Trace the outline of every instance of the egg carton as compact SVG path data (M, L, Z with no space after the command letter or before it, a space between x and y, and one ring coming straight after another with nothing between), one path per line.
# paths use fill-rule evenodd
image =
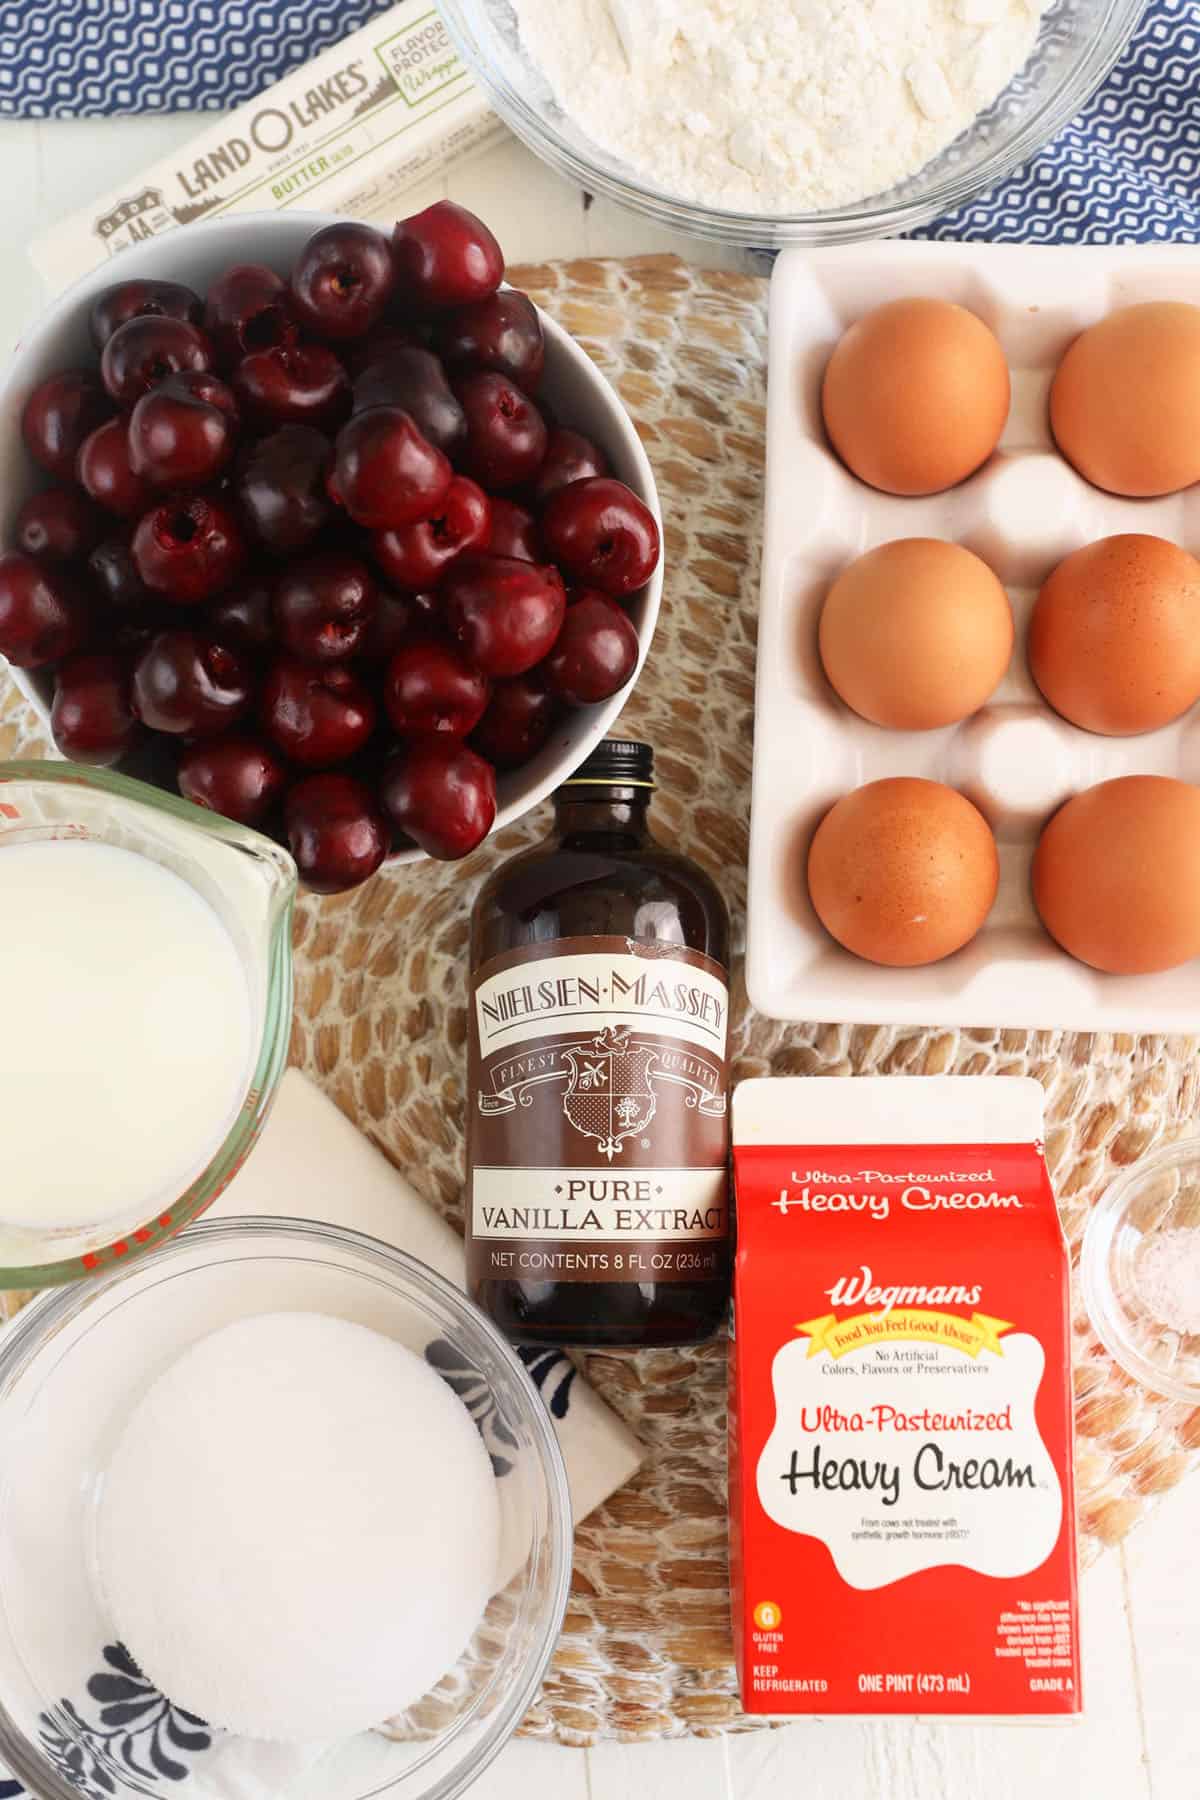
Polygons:
M1200 250L1182 247L1009 247L896 241L779 256L771 287L765 529L759 630L746 981L754 1007L775 1019L1187 1033L1200 1027L1200 961L1156 975L1121 977L1096 972L1060 951L1039 923L1030 892L1030 860L1044 821L1073 793L1115 776L1151 772L1200 783L1200 707L1166 729L1134 738L1103 738L1072 727L1046 706L1028 671L1024 640L1036 592L1055 564L1078 547L1117 532L1154 533L1200 554L1200 487L1156 500L1125 500L1094 489L1057 454L1049 431L1047 401L1053 373L1072 338L1117 306L1146 300L1200 301ZM1003 682L984 709L956 726L921 734L883 730L857 717L837 698L824 676L816 644L820 608L833 577L859 554L894 538L941 537L966 546L992 566L1009 593L1017 629L1013 656ZM969 307L996 332L1011 367L1013 407L996 453L980 472L953 490L925 498L897 498L872 490L849 473L827 444L820 414L820 385L830 353L849 325L886 299L935 296ZM907 970L874 966L845 951L825 933L807 897L806 858L813 831L835 799L864 783L901 774L938 780L961 790L982 810L997 836L1001 877L995 906L973 942L942 962Z

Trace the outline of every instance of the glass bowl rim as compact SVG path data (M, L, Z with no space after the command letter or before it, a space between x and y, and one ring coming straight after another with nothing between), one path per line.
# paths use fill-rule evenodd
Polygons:
M1120 1367L1143 1387L1161 1396L1194 1404L1200 1403L1200 1379L1195 1384L1176 1378L1146 1357L1131 1338L1125 1323L1127 1311L1114 1290L1111 1275L1111 1255L1120 1226L1143 1180L1165 1169L1191 1167L1200 1170L1200 1135L1191 1135L1156 1148L1117 1175L1090 1212L1080 1254L1080 1283L1085 1310L1098 1339Z
M858 241L912 230L990 188L1052 141L1090 98L1118 60L1143 17L1149 0L1102 0L1105 16L1092 30L1069 73L1005 143L996 147L970 173L949 174L918 199L872 204L878 197L815 212L753 214L687 200L631 173L625 178L583 156L485 55L479 24L486 0L442 0L442 16L451 37L472 74L509 128L540 158L589 192L598 192L665 225L721 242L768 250L790 244L816 245Z
M166 1214L159 1212L90 1251L54 1261L26 1266L0 1266L0 1290L42 1290L77 1283L90 1287L97 1276L117 1266L125 1268L160 1250L169 1238L199 1217L211 1205L253 1146L269 1115L288 1059L292 1014L293 970L291 923L297 889L296 867L287 851L269 838L148 783L96 766L48 759L0 762L0 793L11 782L86 788L164 813L235 849L252 855L273 870L277 889L269 912L265 1003L261 1037L241 1107L208 1162ZM245 1102L256 1095L252 1108Z
M256 1240L278 1238L280 1246L337 1247L411 1286L418 1295L442 1305L468 1333L475 1332L506 1367L527 1404L526 1420L547 1488L546 1525L551 1578L550 1627L520 1682L493 1714L478 1745L427 1792L426 1800L454 1800L485 1771L517 1729L542 1683L559 1636L569 1594L573 1560L573 1512L563 1453L541 1394L514 1349L487 1316L450 1280L401 1249L353 1228L302 1218L241 1215L232 1218L199 1221L159 1250L153 1261L107 1269L99 1280L38 1294L0 1333L0 1402L9 1398L13 1384L21 1381L35 1355L66 1325L113 1288L156 1269L202 1244L240 1243L251 1249ZM30 1743L0 1700L0 1755L16 1777L43 1800L79 1800L79 1790L66 1782ZM385 1797L388 1787L372 1791Z

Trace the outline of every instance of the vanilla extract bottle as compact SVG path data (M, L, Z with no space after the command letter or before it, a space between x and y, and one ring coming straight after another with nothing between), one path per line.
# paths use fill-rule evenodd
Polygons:
M548 839L494 871L475 901L471 933L467 1235L470 1291L475 1300L513 1341L628 1348L696 1343L711 1335L723 1319L728 1294L730 1241L727 1094L729 920L721 892L697 864L661 844L648 829L654 756L644 743L606 739L555 796L555 828Z

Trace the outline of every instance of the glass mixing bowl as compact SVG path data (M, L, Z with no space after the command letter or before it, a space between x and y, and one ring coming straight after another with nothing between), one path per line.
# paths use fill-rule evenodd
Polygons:
M0 1226L0 1288L17 1290L59 1285L141 1257L206 1210L241 1166L264 1126L286 1063L292 1016L293 974L291 924L296 885L296 867L284 849L257 833L138 780L85 765L50 762L0 763L0 880L5 849L45 840L97 841L127 850L165 866L194 889L217 913L237 947L250 998L253 1047L242 1104L204 1167L188 1170L182 1190L132 1195L128 1214L76 1227ZM148 1132L165 1129L162 1119L146 1115L143 1128ZM21 1018L10 1015L5 1027L20 1040ZM53 1142L45 1144L45 1157L54 1156ZM5 950L19 956L19 944Z
M180 1800L243 1800L250 1793L298 1800L454 1800L486 1767L522 1719L540 1685L563 1618L571 1569L572 1512L561 1452L544 1403L514 1351L457 1289L413 1259L363 1234L304 1221L238 1218L200 1223L142 1263L31 1302L0 1339L0 1760L41 1800L117 1800L168 1793ZM199 1337L250 1314L300 1310L338 1316L380 1331L426 1357L466 1403L492 1457L502 1520L498 1588L467 1651L435 1689L389 1725L323 1747L272 1744L210 1729L151 1686L113 1636L92 1570L93 1509L109 1454L128 1412L162 1370ZM213 1576L212 1606L224 1605L219 1578Z
M815 213L761 215L723 210L684 200L654 185L586 136L564 115L542 73L521 48L512 0L441 0L441 13L464 58L500 116L537 155L591 193L601 193L675 229L737 245L765 248L794 244L834 244L902 233L958 206L997 183L1051 140L1085 103L1116 61L1143 13L1145 0L1057 0L1044 17L1033 57L986 112L933 161L898 187L853 204Z
M1096 1334L1117 1363L1143 1387L1191 1406L1200 1405L1200 1139L1188 1138L1153 1151L1117 1176L1090 1214L1081 1251L1080 1280L1084 1304Z

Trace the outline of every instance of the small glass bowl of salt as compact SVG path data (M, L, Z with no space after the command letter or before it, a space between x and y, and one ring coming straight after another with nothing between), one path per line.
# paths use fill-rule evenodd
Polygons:
M1200 1403L1200 1138L1189 1138L1155 1150L1118 1176L1091 1212L1081 1254L1080 1276L1084 1303L1096 1334L1119 1365L1146 1389L1194 1405Z
M571 1507L561 1455L545 1404L516 1353L459 1291L410 1257L362 1234L304 1221L242 1218L199 1223L143 1263L33 1301L0 1339L0 1763L45 1800L116 1800L163 1793L198 1800L454 1800L492 1760L534 1701L562 1622L571 1568Z

